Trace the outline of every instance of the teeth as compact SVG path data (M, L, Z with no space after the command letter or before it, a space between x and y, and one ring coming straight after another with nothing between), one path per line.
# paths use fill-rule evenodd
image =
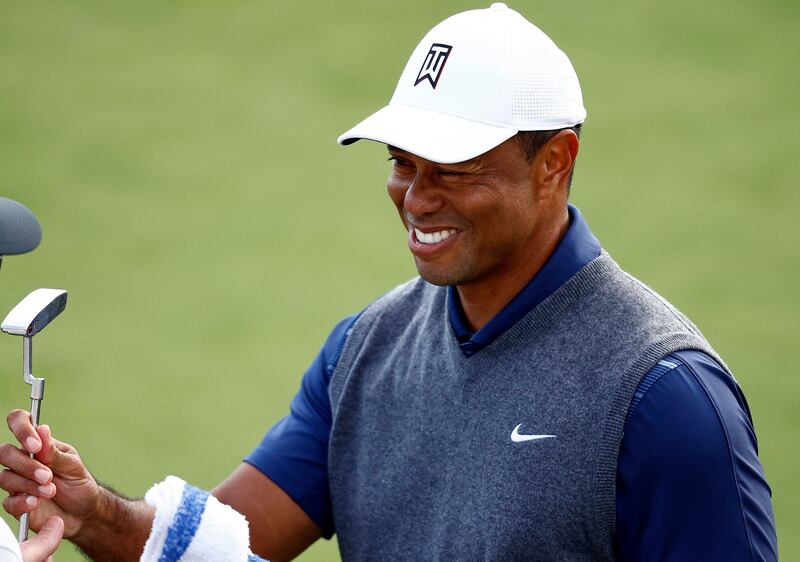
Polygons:
M451 229L430 233L423 232L416 228L414 229L417 240L421 243L426 244L434 244L445 240L458 231L455 229Z

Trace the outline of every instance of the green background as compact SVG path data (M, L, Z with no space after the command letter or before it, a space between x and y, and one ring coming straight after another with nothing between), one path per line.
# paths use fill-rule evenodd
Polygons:
M220 482L285 411L302 375L333 324L415 273L396 214L383 191L388 168L383 146L363 141L345 150L334 143L338 134L387 101L406 59L426 30L449 14L485 4L412 0L400 2L0 2L0 194L22 201L37 213L44 227L43 243L34 254L6 259L0 279L0 311L6 311L36 286L68 288L68 310L34 342L34 371L48 380L43 418L60 438L77 446L95 476L134 496L171 472L205 488ZM516 2L513 6L545 30L569 54L580 76L588 115L572 197L615 259L690 315L732 367L749 400L759 438L761 459L772 488L783 560L800 559L799 459L800 391L794 359L800 332L798 223L798 85L797 58L800 53L800 5L790 1L714 0L705 2L644 0L637 2ZM20 378L20 339L0 336L0 410L27 405L27 389ZM335 543L320 541L301 558L305 560L337 560ZM61 562L81 559L67 544L56 555Z

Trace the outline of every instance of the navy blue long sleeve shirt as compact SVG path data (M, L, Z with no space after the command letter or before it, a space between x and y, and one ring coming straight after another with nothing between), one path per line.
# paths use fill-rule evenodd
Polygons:
M739 386L712 358L699 351L681 351L664 358L642 381L629 408L617 468L617 554L622 561L735 561L777 560L777 543L769 488L757 456L757 445L749 409ZM288 493L329 538L335 532L327 476L328 441L332 420L327 387L357 314L337 324L301 381L301 387L291 404L290 414L273 426L246 460ZM570 206L570 228L544 266L510 303L477 332L469 330L455 289L451 287L449 319L465 355L478 353L600 253L600 245L576 208Z

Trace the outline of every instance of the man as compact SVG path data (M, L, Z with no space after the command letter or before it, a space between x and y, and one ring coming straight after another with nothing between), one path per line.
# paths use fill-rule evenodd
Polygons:
M577 209L567 204L585 113L578 79L568 58L540 30L501 3L457 15L433 27L411 55L390 104L339 138L342 145L363 138L386 143L393 166L387 188L402 220L420 277L400 286L336 327L306 374L288 416L271 429L246 461L212 493L248 518L251 550L275 560L290 559L320 537L336 533L344 560L774 560L777 556L770 492L759 463L747 404L729 370L696 328L666 301L622 271L601 247ZM47 513L61 513L68 525L65 534L98 559L118 560L155 559L170 535L199 539L204 523L184 524L175 513L194 512L191 489L173 481L158 485L149 501L128 500L96 484L73 449L54 441L47 430L35 432L22 411L8 416L13 433L38 459L28 462L18 449L3 449L0 459L20 479L0 484L16 495L3 504L14 515L31 510L23 498L35 495L34 525ZM56 497L36 493L35 470L45 484L56 475Z
M10 199L0 197L0 264L4 255L14 255L30 252L39 245L41 238L41 231L38 221L33 213L23 205ZM39 534L19 545L14 535L4 522L0 520L0 562L40 562L49 559L59 545L63 531L63 521L58 517L50 517L40 529Z

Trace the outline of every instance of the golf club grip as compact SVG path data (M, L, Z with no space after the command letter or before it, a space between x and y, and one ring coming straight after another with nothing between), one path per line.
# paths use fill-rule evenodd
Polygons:
M29 513L23 513L19 519L18 542L22 543L26 541L28 537L29 523ZM40 417L40 410L41 400L32 397L31 404L31 420L35 428L39 425ZM29 457L33 458L33 454L29 452Z

